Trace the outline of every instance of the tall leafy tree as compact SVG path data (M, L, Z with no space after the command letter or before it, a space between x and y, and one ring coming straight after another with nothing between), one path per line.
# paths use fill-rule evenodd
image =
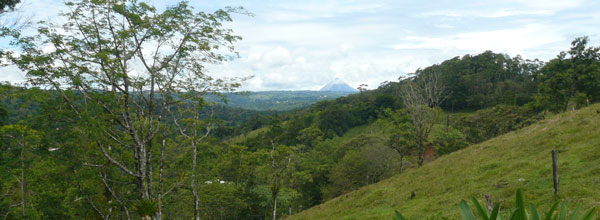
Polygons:
M413 131L411 117L405 109L394 111L390 109L386 109L384 113L389 119L391 123L391 127L387 128L392 132L388 137L388 145L400 155L399 170L400 174L403 170L403 161L405 156L408 156L411 151L415 149L416 145L416 139Z
M575 105L583 105L600 100L600 47L588 47L589 37L581 37L574 40L571 44L572 46L570 50L561 52L555 59L549 61L541 71L540 76L540 83L536 97L536 103L537 107L555 112L566 111L570 105L575 101Z
M13 124L0 127L0 132L2 143L0 143L0 158L3 158L3 162L0 165L1 168L11 170L11 174L16 177L16 181L6 187L6 193L1 201L6 199L10 204L7 211L4 214L4 219L11 215L11 208L20 207L20 215L24 220L31 216L27 209L32 206L29 198L31 193L28 187L30 185L29 180L30 172L28 168L33 160L32 155L33 149L39 145L41 134L25 125L21 124ZM5 188L0 186L0 189Z
M133 218L132 208L143 206L148 210L153 210L152 205L157 204L155 219L162 219L163 198L168 193L165 178L169 171L165 169L172 134L177 130L168 122L193 116L170 114L171 110L192 101L201 100L203 95L209 92L231 90L240 85L236 80L215 79L206 74L205 64L219 63L229 58L224 52L234 52L233 44L242 38L233 34L232 30L223 27L223 23L231 21L230 13L240 11L236 8L229 8L211 13L197 12L185 2L180 2L161 11L143 1L97 0L81 0L67 3L69 10L62 15L66 21L60 25L42 22L37 35L23 36L16 32L12 33L14 45L20 47L20 56L7 52L1 53L24 71L31 83L55 89L71 109L87 138L93 141L96 150L89 153L87 166L97 169L107 195L107 201L95 201L88 197L89 206L102 218ZM110 202L115 200L119 208L114 209ZM81 193L87 191L83 186Z

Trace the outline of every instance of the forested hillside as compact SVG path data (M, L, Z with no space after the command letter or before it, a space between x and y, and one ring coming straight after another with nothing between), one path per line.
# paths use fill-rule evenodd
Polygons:
M222 94L227 102L222 100L219 96L210 95L206 97L207 101L213 101L230 107L246 109L258 111L289 111L307 107L317 102L325 100L331 100L354 93L356 92L332 91L260 91L256 92L248 92L230 93Z
M186 1L163 9L136 1L82 1L66 4L71 9L64 13L60 24L41 22L35 35L4 27L0 32L14 50L0 50L0 63L18 68L27 76L24 84L1 83L0 93L0 217L9 219L282 219L313 207L310 211L294 218L374 218L391 216L393 209L400 208L412 217L424 217L417 208L433 208L443 216L455 216L446 205L454 206L455 200L474 193L491 192L495 198L504 199L518 186L532 187L532 201L541 202L551 197L541 193L548 177L537 148L545 155L552 146L563 150L568 161L561 164L569 174L565 176L565 197L590 207L590 198L597 194L593 153L588 152L596 142L595 103L600 101L600 48L588 45L588 37L577 38L555 58L545 62L514 57L489 51L461 56L400 76L397 82L384 82L379 88L324 101L300 109L314 98L299 98L291 105L272 105L279 109L295 109L287 112L268 112L214 105L219 96L256 109L271 108L259 96L270 96L266 100L283 99L268 92L247 96L229 96L244 83L243 78L216 78L207 73L207 65L223 64L236 55L235 45L241 38L228 28L234 14L249 15L243 8L223 8L211 13L196 11ZM415 192L416 199L408 201L403 186ZM434 181L434 172L445 187L424 185ZM503 185L510 184L504 189L490 189L490 183ZM497 158L513 159L501 165ZM319 207L328 208L328 212L318 212ZM350 194L352 203L343 202ZM564 113L586 107L583 111ZM523 173L514 171L526 166ZM517 132L491 139L524 128Z
M401 211L406 218L413 219L447 218L456 219L460 217L458 202L473 196L485 205L485 195L489 195L494 203L502 203L502 216L507 219L510 214L507 207L514 207L514 194L517 189L522 189L527 201L537 205L547 211L554 201L567 201L571 210L580 205L582 210L598 206L597 199L600 195L600 189L597 187L600 157L597 148L600 143L600 105L596 104L580 110L559 114L520 130L506 134L441 157L433 162L377 183L346 194L293 216L288 219L392 219L395 210ZM560 180L559 197L553 196L552 163L551 150L558 150Z

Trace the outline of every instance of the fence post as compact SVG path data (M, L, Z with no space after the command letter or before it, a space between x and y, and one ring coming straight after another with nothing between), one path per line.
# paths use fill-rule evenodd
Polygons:
M487 204L487 208L490 213L493 211L493 204L491 200L491 198L489 194L486 194L485 197Z
M558 196L559 189L559 185L558 166L558 154L556 150L552 150L552 159L553 175L554 193L555 196Z

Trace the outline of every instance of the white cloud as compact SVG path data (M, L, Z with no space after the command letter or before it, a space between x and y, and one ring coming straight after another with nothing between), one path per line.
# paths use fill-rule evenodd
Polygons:
M424 17L442 16L447 17L460 17L465 18L467 17L472 18L476 17L483 18L498 18L514 16L546 16L553 15L555 11L549 10L540 10L536 9L532 10L503 9L492 9L468 10L465 9L461 10L453 10L431 11L422 13L417 16Z
M530 8L549 10L556 11L573 8L580 7L587 3L589 1L583 0L577 0L559 1L537 0L505 0L508 2Z
M569 47L569 41L578 36L587 35L591 37L592 45L600 44L600 30L594 27L600 25L600 4L589 0L559 1L532 0L526 1L517 0L481 1L467 0L430 3L386 0L371 1L363 0L318 0L296 1L272 0L230 0L226 1L191 1L198 9L210 11L228 5L242 5L257 16L253 17L234 15L234 23L225 24L245 39L235 44L241 58L219 65L209 65L210 74L216 77L256 76L244 83L243 90L285 90L318 89L338 76L354 87L364 83L375 89L382 81L396 80L401 75L456 56L488 50L533 58L549 59ZM36 13L39 19L52 18L62 3L57 1L29 0L32 6L29 11ZM17 74L8 74L3 68L0 79L17 80L22 77ZM157 4L168 4L162 1L149 0Z
M564 40L558 33L560 29L551 26L536 24L532 24L517 28L498 30L475 32L462 33L441 37L415 36L406 37L402 43L394 45L393 48L398 50L409 49L429 49L452 50L457 50L473 52L482 52L486 50L491 50L497 52L502 52L514 55L521 54L528 50Z
M0 82L4 82L7 81L13 83L21 83L25 81L25 73L21 71L15 66L6 66L8 67L3 67L0 71Z

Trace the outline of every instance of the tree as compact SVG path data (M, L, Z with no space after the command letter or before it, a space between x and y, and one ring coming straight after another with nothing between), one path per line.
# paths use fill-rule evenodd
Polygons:
M162 220L163 197L170 192L166 190L164 176L168 174L164 165L169 163L166 156L171 138L177 131L170 122L192 116L169 114L171 110L201 99L204 94L217 91L229 91L239 86L237 80L215 79L206 74L206 64L219 63L232 58L223 51L234 52L233 43L241 39L232 30L223 27L223 23L231 21L230 13L239 12L240 8L229 8L212 13L196 12L184 1L160 11L144 2L134 0L125 2L112 0L82 0L68 3L69 11L62 14L66 21L61 25L41 21L37 36L23 36L16 31L10 32L15 39L12 43L21 48L20 56L6 50L1 54L23 71L31 84L52 88L57 91L73 112L87 137L94 142L96 151L91 152L85 165L102 171L102 181L125 183L105 184L111 200L119 201L120 213L107 206L100 206L90 199L89 204L101 218L107 219L113 217L130 219L131 204L124 201L157 201L158 207L155 217ZM125 181L112 181L119 178Z
M15 6L19 3L20 3L21 0L0 0L0 14L4 13L5 12L10 10L14 10Z
M357 90L360 90L358 91L363 92L368 91L368 84L361 84L361 86L360 84L358 88L357 86Z
M8 116L8 112L7 112L6 108L4 108L0 103L0 126L5 124L7 120Z
M419 165L423 165L423 156L426 146L426 142L433 126L437 121L441 110L439 106L447 96L446 86L442 83L439 72L423 71L415 77L404 80L404 84L401 88L400 93L405 106L411 117L411 119L419 153L418 160Z
M376 135L364 135L364 134L345 144L349 149L337 163L333 165L329 173L329 180L331 183L323 190L326 197L333 198L345 193L359 188L366 185L375 183L398 173L399 167L399 156L393 152L395 151L386 145L386 139Z
M404 157L410 155L408 154L416 148L416 136L415 136L410 115L405 109L394 111L390 109L385 109L384 114L388 117L391 124L390 128L391 132L388 137L388 145L400 155L399 168L399 172L402 173L403 169L403 163Z
M296 137L301 143L305 145L310 149L314 148L315 144L323 140L323 132L316 127L314 126L310 126L299 131Z
M586 47L589 41L589 37L581 37L575 39L571 44L572 46L570 50L565 52L561 52L555 59L549 61L542 69L540 75L540 83L538 89L538 93L535 97L535 107L543 109L547 109L553 112L567 111L569 105L576 101L575 106L589 105L589 103L600 100L600 47Z
M190 105L183 106L178 113L182 115L178 117L172 117L174 118L174 122L180 134L192 146L192 164L190 189L192 189L192 193L194 197L194 218L197 220L201 220L200 207L200 202L199 187L197 179L198 155L198 146L201 141L207 137L208 137L214 126L211 120L207 122L200 119L200 110L204 104L201 100L196 100L197 103L194 103ZM177 118L183 118L181 122L178 122ZM192 117L185 118L184 115L188 115ZM164 161L165 157L161 157L161 161ZM175 114L169 111L168 112L173 116ZM195 88L191 88L193 94ZM165 133L164 135L169 135Z
M14 173L15 176L20 176L16 179L18 180L19 202L17 203L10 204L9 208L3 217L6 219L10 213L10 209L17 206L21 206L21 214L23 219L25 219L29 216L27 209L31 204L28 199L30 192L28 189L28 177L29 173L28 168L31 161L31 150L39 144L41 134L25 125L19 124L13 124L0 127L1 140L5 140L5 143L1 143L0 153L6 154L8 155L0 155L0 159L6 157L7 161L10 158L19 158L16 160L10 160L15 162L6 161L10 166L5 168L20 172L18 174ZM16 193L7 192L3 197L9 199Z
M283 187L283 182L285 175L286 170L288 169L291 164L293 152L293 148L283 145L276 146L273 142L271 142L272 148L270 152L269 151L271 174L270 180L271 198L273 203L272 208L272 219L275 220L277 219L277 201L280 191Z

